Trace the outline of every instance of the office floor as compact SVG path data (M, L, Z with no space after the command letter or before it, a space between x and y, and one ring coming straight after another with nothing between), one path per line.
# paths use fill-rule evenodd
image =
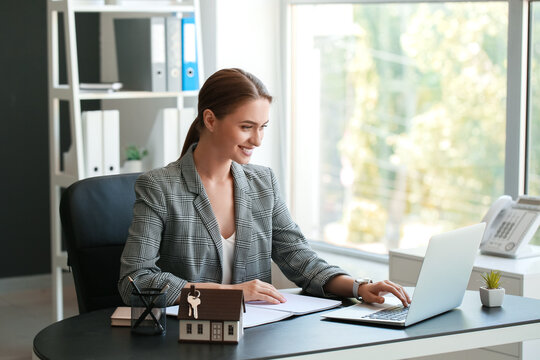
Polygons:
M36 275L34 276L20 277L0 279L0 359L19 360L32 358L32 347L33 339L40 330L52 323L51 275ZM64 273L64 317L69 317L78 314L77 301L71 273Z

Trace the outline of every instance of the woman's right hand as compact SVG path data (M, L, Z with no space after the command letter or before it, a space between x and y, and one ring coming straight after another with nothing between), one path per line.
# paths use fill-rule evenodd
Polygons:
M243 290L243 294L245 302L252 301L265 301L273 304L277 304L282 303L287 301L278 291L275 287L270 284L257 279L238 284L230 285L231 288L235 289L239 289Z

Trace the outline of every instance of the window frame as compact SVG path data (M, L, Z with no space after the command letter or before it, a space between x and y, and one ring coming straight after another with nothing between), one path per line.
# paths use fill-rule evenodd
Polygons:
M507 70L506 127L505 159L504 166L504 193L514 198L527 193L527 158L529 86L528 82L529 72L529 41L531 21L531 8L532 0L470 0L467 2L506 2L508 6ZM292 78L291 69L292 65L291 46L291 7L297 5L348 4L426 3L449 2L464 2L465 0L450 1L436 0L419 1L415 0L353 0L349 1L337 0L281 0L281 29L280 40L285 46L282 53L281 60L282 69L286 69L285 76L281 90L285 103L282 126L286 131L286 159L283 168L286 172L282 177L285 181L286 199L294 218L296 218L297 207L293 196L296 179L295 175L294 132L295 125L291 110L294 105L291 100ZM315 240L309 239L313 249L374 261L388 263L388 255L381 255L359 250L345 248Z

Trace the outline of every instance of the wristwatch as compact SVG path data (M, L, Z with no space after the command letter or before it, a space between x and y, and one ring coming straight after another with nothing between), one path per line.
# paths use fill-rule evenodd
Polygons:
M353 285L353 296L358 300L362 300L362 299L358 294L358 290L360 286L366 284L374 282L371 279L367 278L358 278L354 280Z

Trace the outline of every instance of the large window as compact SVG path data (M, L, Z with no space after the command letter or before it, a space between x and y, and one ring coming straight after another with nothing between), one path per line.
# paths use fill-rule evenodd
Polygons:
M395 247L414 247L425 244L431 235L480 221L494 199L504 193L506 125L508 9L507 2L401 3L386 4L294 4L290 7L291 41L292 178L292 207L296 219L308 238L382 254ZM539 164L540 148L532 146L530 186L540 195ZM540 45L532 55L540 58ZM540 111L532 110L539 119L535 123L540 124Z

